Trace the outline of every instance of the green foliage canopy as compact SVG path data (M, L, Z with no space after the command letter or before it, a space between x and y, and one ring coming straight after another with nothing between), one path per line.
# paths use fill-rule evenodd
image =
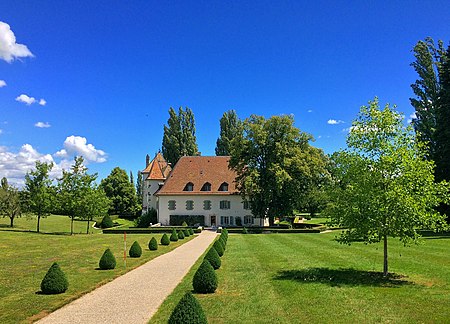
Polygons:
M449 198L447 183L435 183L433 174L434 162L425 159L426 152L424 144L416 139L411 125L404 127L402 115L388 105L381 110L377 98L367 106L363 106L348 135L347 140L348 148L332 155L333 169L333 185L330 195L331 202L324 214L331 217L331 223L346 228L339 238L340 242L349 244L357 239L369 243L384 241L384 274L388 274L387 255L387 237L398 237L405 245L420 238L418 231L422 228L435 230L444 226L443 216L436 211L435 207Z
M242 137L243 129L242 121L238 117L235 110L229 110L223 114L220 120L220 135L217 140L216 145L215 152L217 156L226 156L230 155L231 151L231 142L234 138L238 137Z

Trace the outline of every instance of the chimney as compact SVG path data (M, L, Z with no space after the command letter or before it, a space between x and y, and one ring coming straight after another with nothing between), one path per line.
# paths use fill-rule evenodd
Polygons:
M149 164L149 156L147 153L146 158L146 168Z

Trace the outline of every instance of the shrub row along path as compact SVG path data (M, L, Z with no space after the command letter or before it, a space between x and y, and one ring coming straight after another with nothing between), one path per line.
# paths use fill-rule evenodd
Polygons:
M195 238L172 251L162 255L131 271L100 287L59 309L42 319L37 323L147 323L167 296L173 291L197 260L213 241L217 234L211 231L205 230Z

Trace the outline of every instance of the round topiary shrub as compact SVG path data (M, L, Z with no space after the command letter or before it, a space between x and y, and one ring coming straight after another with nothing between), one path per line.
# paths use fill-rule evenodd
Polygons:
M183 234L185 237L189 237L190 235L188 230L186 229L183 230Z
M242 231L242 234L248 234L248 231L246 227L244 227Z
M51 266L41 282L41 289L42 293L47 294L57 294L65 292L68 288L69 284L65 274L61 269L55 261Z
M174 230L173 228L172 233L170 237L170 241L176 242L177 240L178 242L178 237L177 233L175 229Z
M183 231L179 231L178 234L178 239L180 239L180 240L185 238L184 233L183 235Z
M107 249L106 249L101 258L99 262L99 267L101 270L105 270L114 269L116 266L116 260L113 254L109 248Z
M109 215L105 215L107 216L104 216L101 222L101 228L109 228L114 226L114 224L110 216Z
M200 266L194 276L193 281L193 288L195 292L200 293L214 293L217 288L218 282L217 276L212 265L210 264L208 260L204 260Z
M203 310L200 304L195 297L191 292L187 292L181 299L177 305L174 309L168 321L169 324L183 324L187 323L198 324L207 324L207 320Z
M162 237L160 242L162 246L163 245L168 245L170 244L170 240L167 234L165 232Z
M224 250L222 244L219 240L216 240L213 245L213 247L216 251L220 257L222 257L224 253Z
M192 228L189 228L188 230L190 235L192 235L190 236L194 235L194 232Z
M129 252L129 256L133 258L139 258L142 254L142 249L137 241L134 241L134 242L130 248Z
M153 237L152 237L148 244L149 250L153 250L153 251L158 249L158 245L156 239Z
M207 260L208 260L215 270L219 269L221 265L221 260L215 248L210 248L206 255L204 259Z

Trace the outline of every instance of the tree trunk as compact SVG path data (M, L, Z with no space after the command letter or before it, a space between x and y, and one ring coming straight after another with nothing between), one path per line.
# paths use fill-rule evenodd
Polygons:
M90 221L88 218L87 223L87 233L85 234L89 234L89 229Z
M388 246L387 235L384 235L384 260L383 275L386 277L388 274Z
M12 229L13 225L14 217L10 217L10 226Z
M73 227L74 217L75 216L71 217L71 235L73 235Z
M274 226L274 216L269 216L269 226Z
M37 233L41 232L40 231L40 216L38 213L37 227Z

